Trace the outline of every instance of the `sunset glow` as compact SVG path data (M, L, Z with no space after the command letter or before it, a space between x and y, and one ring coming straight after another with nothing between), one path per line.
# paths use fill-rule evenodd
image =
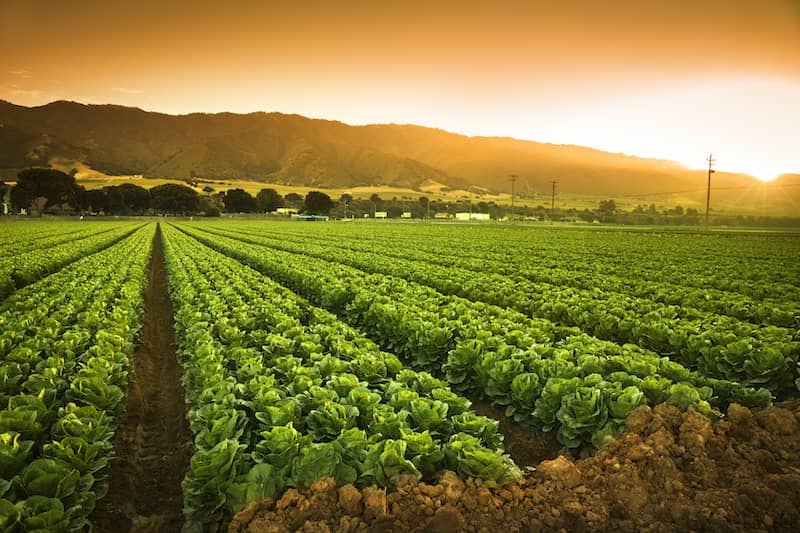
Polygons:
M472 135L513 137L553 143L583 145L609 151L678 161L690 168L702 168L709 152L714 152L720 170L748 173L765 181L800 168L800 4L793 0L767 0L756 2L658 0L648 1L618 0L609 2L481 1L402 2L242 1L229 4L205 1L113 3L104 1L52 2L41 0L6 0L0 3L0 99L28 106L64 99L88 103L112 103L168 113L279 111L358 124L375 123L414 123Z

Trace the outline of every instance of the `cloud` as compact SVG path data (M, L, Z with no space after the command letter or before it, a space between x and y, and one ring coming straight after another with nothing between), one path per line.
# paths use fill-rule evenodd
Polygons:
M26 79L28 79L32 78L32 74L30 70L22 68L23 69L20 69L10 70L6 72L11 75Z
M37 89L14 89L10 92L17 96L29 98L37 99L44 95L44 91Z
M110 89L112 91L124 94L133 95L142 94L144 91L136 89L133 89L121 87L114 87Z

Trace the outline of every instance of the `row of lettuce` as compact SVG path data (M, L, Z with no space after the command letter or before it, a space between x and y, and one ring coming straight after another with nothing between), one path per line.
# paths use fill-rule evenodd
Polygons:
M516 264L524 264L526 258L535 257L537 264L553 268L564 268L592 275L612 274L628 281L639 279L706 290L710 289L746 295L757 301L781 302L788 298L796 302L800 297L800 270L796 264L800 246L795 233L755 232L655 232L619 229L607 231L578 230L533 232L520 228L510 239L491 240L484 246L468 239L459 239L459 243L467 243L466 249L474 251L484 250L498 258L508 254L506 244L512 243L521 256L510 260Z
M26 224L17 222L8 224L3 228L9 232L8 236L0 241L0 301L15 291L44 277L83 257L108 248L136 231L143 224L136 222L119 222L89 223L78 222L66 223L46 222Z
M607 260L592 256L592 261L582 261L595 265L595 270L572 268L572 264L559 257L549 261L538 254L495 252L485 249L481 241L478 246L473 240L453 238L451 242L428 242L424 239L405 241L392 234L391 245L363 234L302 232L295 231L293 236L305 242L363 253L377 253L384 257L405 259L449 267L454 265L472 272L499 274L515 282L527 282L592 291L599 288L605 293L616 293L679 307L676 312L685 314L684 309L731 316L737 319L761 324L800 328L800 298L792 298L785 289L778 293L779 297L762 298L706 286L703 282L704 277L684 270L681 274L659 281L630 272L620 275L610 274L602 270ZM229 225L229 230L242 234L278 237L285 240L284 227L266 227L255 224ZM753 260L758 269L773 269L778 272L791 268L791 261L774 260L766 263L762 255ZM622 258L631 262L633 267L640 256L623 254ZM741 273L744 258L740 256L737 266ZM693 243L692 236L682 236L685 242ZM688 281L701 282L700 286L687 285ZM769 288L776 289L774 281L769 281ZM332 226L337 229L343 226Z
M669 305L599 289L587 290L530 281L492 273L483 273L452 266L447 267L422 261L388 256L378 252L354 251L334 246L292 241L213 228L208 230L219 236L228 235L241 241L322 260L348 265L363 272L379 273L429 286L443 294L459 296L471 301L480 301L516 310L527 315L577 327L596 337L622 344L631 343L659 354L710 377L735 381L746 386L766 388L779 398L797 393L800 334L797 329L755 324L686 307Z
M118 226L105 232L87 248L76 245L84 254L107 239L120 241L12 294L0 304L0 532L45 531L52 532L86 530L96 501L105 494L118 415L123 407L129 362L141 317L146 270L155 224Z
M165 252L174 309L179 353L184 369L184 383L190 427L195 436L195 450L184 484L184 514L190 523L209 527L252 500L273 495L287 487L307 487L322 477L331 476L339 483L390 485L392 477L402 474L431 479L446 468L497 485L520 479L520 469L504 453L497 421L476 415L467 399L453 392L443 381L405 367L396 356L386 352L329 313L318 308L250 268L207 247L170 226L163 229Z
M703 291L710 289L728 294L740 294L758 302L800 301L800 267L798 263L800 244L795 233L735 231L729 232L662 232L620 228L585 228L434 224L333 224L322 227L287 227L277 224L247 223L243 222L226 226L250 226L266 232L279 232L295 239L326 239L336 242L373 244L390 243L400 250L416 249L434 255L452 257L457 264L474 260L504 261L511 267L539 267L556 271L569 271L579 279L587 277L602 280L607 276L619 278L627 284L642 281Z
M591 337L573 327L560 326L543 319L532 319L513 310L442 294L425 286L390 276L366 273L347 266L251 244L204 231L190 224L179 224L180 230L209 246L243 262L343 318L387 349L403 357L409 366L430 373L448 382L453 390L484 398L501 407L519 423L554 433L563 445L574 448L591 445L599 448L618 433L629 412L638 405L668 402L713 416L733 401L752 406L769 406L772 397L768 389L747 387L734 381L710 377L632 344L621 345Z

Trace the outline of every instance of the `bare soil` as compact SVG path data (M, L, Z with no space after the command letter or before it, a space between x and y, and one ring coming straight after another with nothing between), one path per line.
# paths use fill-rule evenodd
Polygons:
M192 437L188 425L181 379L182 371L176 356L172 308L168 295L167 277L159 228L155 234L149 268L149 280L144 299L144 315L139 344L134 354L129 379L126 408L122 416L116 438L108 494L99 503L91 519L96 532L179 532L183 525L183 499L181 483L187 470L192 451Z
M389 492L372 487L360 490L350 486L338 487L329 479L319 481L307 491L287 490L278 501L255 502L234 517L229 526L229 533L257 533L295 531L316 532L478 532L577 531L662 532L685 531L796 531L800 530L800 400L755 413L734 403L723 420L713 423L697 413L683 413L671 406L641 407L629 417L627 433L594 456L578 460L562 456L541 463L524 482L499 489L489 488L473 480L464 481L448 471L437 484L425 484L406 478L397 481L397 486Z
M504 437L504 447L506 451L520 468L534 467L543 461L555 458L559 455L569 453L556 440L552 433L537 432L524 427L505 416L505 410L486 401L473 398L469 398L472 402L472 408L476 413L499 421L499 431Z

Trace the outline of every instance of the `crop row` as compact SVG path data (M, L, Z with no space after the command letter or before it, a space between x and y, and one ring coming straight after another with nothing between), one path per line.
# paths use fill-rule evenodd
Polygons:
M375 239L349 238L341 234L333 237L309 233L296 235L296 240L336 250L345 249L362 254L379 253L381 257L408 260L450 267L454 266L474 272L500 274L515 282L531 282L592 291L598 288L605 293L617 293L677 307L680 313L684 307L712 313L731 316L744 321L786 327L800 327L800 304L795 300L777 299L761 300L739 293L704 287L700 288L686 285L688 274L673 278L668 282L655 282L646 277L632 276L630 272L624 277L595 271L587 271L566 267L567 263L549 264L522 254L499 254L476 249L465 252L461 241L455 239L448 243L429 244L416 241L403 243L393 239L389 245ZM280 232L265 232L263 225L229 225L225 228L227 233L267 236L286 242L286 235Z
M0 258L0 299L5 298L15 290L34 282L83 257L109 247L123 239L141 227L141 223L119 223L108 229L99 230L98 226L89 236L81 234L78 239L64 241L63 236L55 235L39 240L36 248L27 251L16 255L3 254Z
M85 530L96 500L105 494L117 416L122 408L127 382L127 370L142 309L142 291L146 278L145 268L155 225L147 225L106 250L89 256L38 282L16 292L3 302L0 308L0 461L0 530L5 531L66 531Z
M345 264L366 272L387 274L429 286L442 293L511 308L528 315L578 327L596 337L621 343L633 343L658 353L710 377L732 380L747 386L764 387L779 396L795 391L800 343L796 330L771 326L759 326L728 317L675 306L669 306L598 289L582 290L511 278L497 274L485 274L453 266L449 267L361 251L355 252L334 247L283 241L258 236L235 234L234 239ZM213 229L214 234L225 235L225 231Z
M303 240L310 234L330 237L337 241L348 238L368 243L390 242L400 249L420 249L433 254L442 253L458 258L456 262L473 258L486 258L494 262L505 260L510 266L523 267L531 264L555 270L565 269L590 276L612 275L626 280L639 280L739 293L760 301L800 301L800 266L797 261L800 250L796 236L767 233L734 233L728 234L666 233L625 230L512 227L466 227L455 225L382 225L377 232L375 227L357 224L349 226L330 225L323 228L281 227L278 231L296 240Z
M66 223L44 223L50 230L36 233L29 235L25 232L10 235L7 239L0 241L0 251L4 257L16 255L33 250L45 248L66 242L73 241L96 234L111 230L118 226L119 222L99 223L68 222ZM12 226L15 230L17 226Z
M31 223L30 221L8 220L3 220L4 233L0 233L0 246L17 243L17 242L37 239L46 236L51 236L61 232L62 224L42 223ZM76 226L81 223L73 224L66 223L67 226Z
M250 501L274 494L286 487L305 487L327 475L341 483L388 485L396 474L429 478L446 468L499 485L519 478L521 472L503 452L497 421L475 415L468 400L452 392L440 379L405 368L396 356L389 354L329 313L309 305L305 300L237 261L220 254L168 226L163 229L165 253L175 311L176 333L183 366L190 425L195 437L195 451L184 483L185 515L191 523L213 524Z
M712 406L723 407L733 400L752 405L764 405L770 403L769 391L749 389L731 381L708 378L670 360L632 345L619 345L585 335L576 328L561 327L542 319L531 319L514 311L439 293L432 289L403 279L377 274L370 275L350 267L246 243L218 235L207 234L187 224L178 225L184 232L227 255L237 258L325 308L338 313L385 347L404 357L410 366L431 372L446 379L454 389L488 398L520 423L554 433L565 446L576 447L591 443L600 447L617 433L631 409L642 403L657 404L665 401L713 415Z

